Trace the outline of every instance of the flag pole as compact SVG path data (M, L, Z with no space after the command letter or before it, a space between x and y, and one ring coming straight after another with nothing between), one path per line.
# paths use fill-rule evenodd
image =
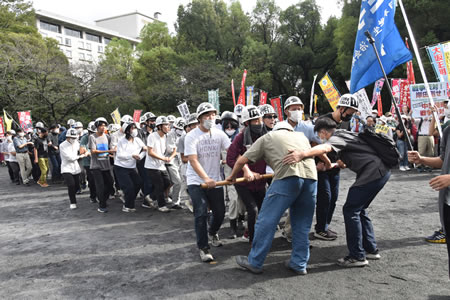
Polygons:
M310 116L312 116L312 111L314 110L312 110L314 98L314 91L316 79L318 75L317 73L316 75L314 75L313 83L311 88L310 103Z
M430 102L430 105L434 107L435 103L432 97L431 91L429 85L424 69L416 41L414 36L408 19L403 5L402 0L398 0L402 13L411 41L414 51L419 67L425 86ZM437 113L436 111L433 111L433 116L436 122L435 121L440 136L442 139L442 130Z
M400 111L394 97L391 86L389 82L388 78L382 63L377 48L376 50L375 41L374 39L368 30L367 32L366 30L365 34L369 42L372 46L373 48L379 64L385 79L385 84L387 85L389 92L391 96L392 102L394 106L397 117L399 121L400 126L406 137L409 149L413 150L412 144L403 121L401 117Z

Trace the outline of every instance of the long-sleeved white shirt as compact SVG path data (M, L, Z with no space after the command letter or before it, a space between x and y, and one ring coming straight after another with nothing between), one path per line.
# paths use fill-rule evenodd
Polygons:
M78 161L79 157L78 152L80 148L80 145L78 141L74 141L73 143L69 143L67 140L60 144L61 167L61 173L69 173L75 175L81 173L81 170Z
M139 155L142 160L145 157L146 153L145 151L141 152L142 148L146 146L141 139L137 137L134 138L132 142L123 137L118 141L117 146L117 151L115 157L114 165L119 166L125 168L129 168L131 169L136 168L136 160L131 156L135 155Z

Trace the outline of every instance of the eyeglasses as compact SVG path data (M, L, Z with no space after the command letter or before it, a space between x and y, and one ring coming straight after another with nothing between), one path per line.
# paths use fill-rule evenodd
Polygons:
M264 118L269 119L277 119L277 116L276 115L272 115L270 116L264 116Z

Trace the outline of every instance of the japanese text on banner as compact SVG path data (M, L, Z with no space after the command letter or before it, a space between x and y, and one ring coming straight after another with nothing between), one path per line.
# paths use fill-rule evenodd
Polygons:
M319 85L322 89L333 111L335 111L339 100L340 98L340 94L334 85L334 84L331 79L327 73L319 82Z
M430 105L428 96L424 84L416 84L414 85L410 85L411 103L412 117L417 118L431 116L432 113L430 109ZM435 103L438 108L438 115L443 115L444 111L444 106L443 101L448 98L446 97L447 91L447 87L445 82L440 82L436 83L431 83L429 84L432 96Z

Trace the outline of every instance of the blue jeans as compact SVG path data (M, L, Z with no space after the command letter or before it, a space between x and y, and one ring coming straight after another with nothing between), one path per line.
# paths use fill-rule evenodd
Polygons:
M382 177L361 186L351 187L349 190L347 198L343 208L343 212L345 224L347 244L350 257L358 259L364 259L366 252L371 253L375 252L377 248L372 222L368 216L366 210L379 192L382 189L389 179L391 174L389 171Z
M279 221L286 209L290 207L290 213L292 232L292 251L291 255L290 266L298 271L305 270L309 259L309 232L311 228L315 205L316 198L317 184L315 180L292 176L282 179L273 181L268 190L265 197L255 225L255 233L251 250L248 257L248 262L253 266L257 268L262 268L265 259L271 247L272 241Z
M212 212L210 223L209 233L212 235L216 234L219 230L224 219L225 213L224 191L223 188L203 189L198 185L188 185L188 191L193 203L195 222L195 229L197 240L197 245L199 249L209 249L208 238L207 220L208 218L208 206Z
M331 170L333 171L318 172L317 196L316 211L316 219L315 232L323 232L327 230L328 226L331 222L333 216L337 201L339 192L339 188L340 172L337 170Z
M399 165L402 166L408 166L407 146L406 142L402 140L398 139L396 143L397 143L397 147L400 154L401 155Z
M51 161L52 167L52 180L55 180L61 177L61 161L60 154L50 154L49 152L49 160Z

